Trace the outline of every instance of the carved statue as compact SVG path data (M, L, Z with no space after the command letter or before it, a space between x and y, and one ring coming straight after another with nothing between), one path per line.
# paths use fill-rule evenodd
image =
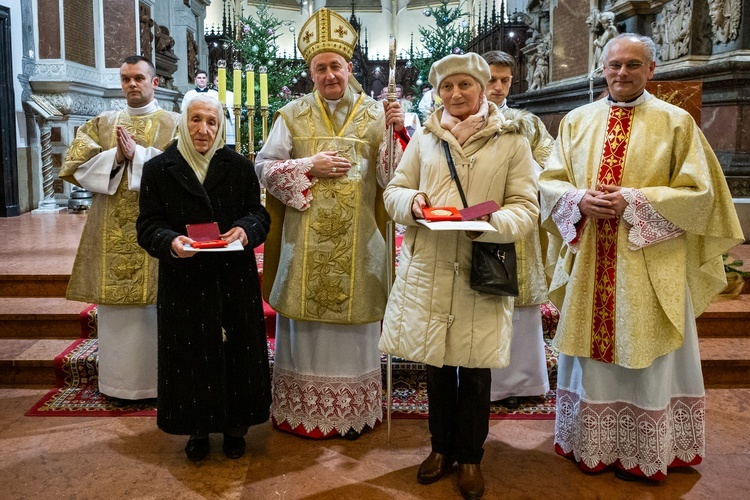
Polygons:
M550 31L550 23L549 0L530 0L527 4L526 11L522 15L523 21L529 28L532 34L527 40L526 45L531 45L542 42L546 38Z
M187 56L188 76L188 80L190 83L194 83L194 76L198 68L198 45L195 40L194 36L192 32L187 32Z
M713 41L716 43L727 43L737 38L739 33L739 26L741 18L741 10L742 4L741 0L708 0L709 10L709 15L712 25Z
M662 61L668 61L689 54L690 46L692 15L690 0L673 0L665 5L661 13L661 17L656 22L652 23L652 34Z
M156 53L167 53L174 54L173 49L175 42L174 38L170 36L168 28L154 23L154 29L156 41Z
M585 21L591 34L595 34L599 23L599 16L600 12L597 8L592 8L589 15Z
M538 90L544 87L548 83L549 73L549 45L547 40L542 41L544 42L538 44L536 48L536 53L532 56L531 60L533 64L533 72L530 72L529 90Z
M154 36L152 33L152 28L154 24L153 20L150 17L150 9L144 5L140 5L139 14L140 46L141 44L141 55L150 60L152 59L152 43Z
M598 17L598 21L604 31L593 41L594 51L591 71L603 65L602 56L603 49L609 41L618 35L618 31L615 25L615 14L612 12L601 12Z

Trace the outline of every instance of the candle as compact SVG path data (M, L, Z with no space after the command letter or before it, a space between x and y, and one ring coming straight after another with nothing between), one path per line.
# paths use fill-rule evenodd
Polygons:
M260 70L260 104L263 108L268 106L268 91L267 74L264 66Z
M242 78L240 69L235 68L233 71L233 105L237 107L241 105L241 96L242 88L241 82Z
M247 95L246 106L255 106L255 90L254 86L255 80L254 67L249 63L246 67L246 77Z
M226 101L226 67L218 67L218 83L219 87L218 92L219 101L224 105Z

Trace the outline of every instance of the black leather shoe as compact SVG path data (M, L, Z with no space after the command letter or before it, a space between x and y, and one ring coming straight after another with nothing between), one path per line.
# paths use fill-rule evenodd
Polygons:
M198 438L192 435L189 439L185 448L185 452L189 460L195 462L202 460L208 455L209 449L209 438Z
M640 476L630 472L622 469L618 467L615 467L615 476L621 480L630 482L639 480Z
M346 439L352 441L357 440L361 435L361 433L356 431L352 428L351 428L342 436Z
M417 474L417 481L421 484L430 484L436 482L451 471L454 463L454 459L442 454L433 451L422 463L419 468Z
M478 500L484 495L484 481L481 470L480 464L459 464L459 477L458 481L459 489L464 499L469 500Z
M508 409L517 409L520 405L521 403L518 397L511 396L502 400L500 400L500 404L501 404Z
M246 444L244 437L239 436L234 436L224 435L223 448L225 455L229 458L236 459L241 457L245 454Z

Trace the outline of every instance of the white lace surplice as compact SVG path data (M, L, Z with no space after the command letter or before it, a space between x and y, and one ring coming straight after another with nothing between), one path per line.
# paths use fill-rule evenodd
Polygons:
M360 433L366 426L373 427L382 420L382 383L378 343L380 332L380 322L363 325L343 325L296 321L277 314L276 347L273 375L273 399L271 412L276 424L287 423L292 430L302 425L306 434L315 434L316 429L322 436L337 433L343 435L351 428Z
M555 428L555 443L562 453L573 456L587 470L598 470L605 466L616 464L627 470L639 470L646 476L662 477L672 465L697 464L705 454L705 395L692 302L686 285L685 334L683 347L658 358L648 368L632 369L591 359L560 354L558 368L557 409ZM629 250L633 251L679 236L684 231L660 215L639 189L623 188L622 195L628 203L622 218L630 227L628 234ZM553 219L568 242L575 237L575 224L582 218L573 199L581 191L570 191L556 204Z
M668 466L699 463L705 455L705 395L692 301L686 300L685 340L682 347L659 358L647 368L631 369L591 359L560 354L558 368L558 380L555 429L555 444L565 455L571 455L587 470L596 470L617 463L626 470L639 468L644 475L661 477L667 474Z

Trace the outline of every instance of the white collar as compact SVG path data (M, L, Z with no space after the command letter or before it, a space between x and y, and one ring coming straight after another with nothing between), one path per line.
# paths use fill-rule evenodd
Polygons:
M144 106L137 108L130 107L128 104L127 109L129 114L138 116L139 115L144 115L156 111L160 108L156 99L153 99L150 103Z
M324 98L324 99L328 105L329 109L332 115L334 113L336 108L338 104L343 98L342 96L342 98L335 100L329 100Z
M627 102L620 102L614 101L608 98L607 97L607 101L610 106L624 107L626 108L635 107L639 105L644 103L651 95L644 89L643 93L637 98L631 101Z

